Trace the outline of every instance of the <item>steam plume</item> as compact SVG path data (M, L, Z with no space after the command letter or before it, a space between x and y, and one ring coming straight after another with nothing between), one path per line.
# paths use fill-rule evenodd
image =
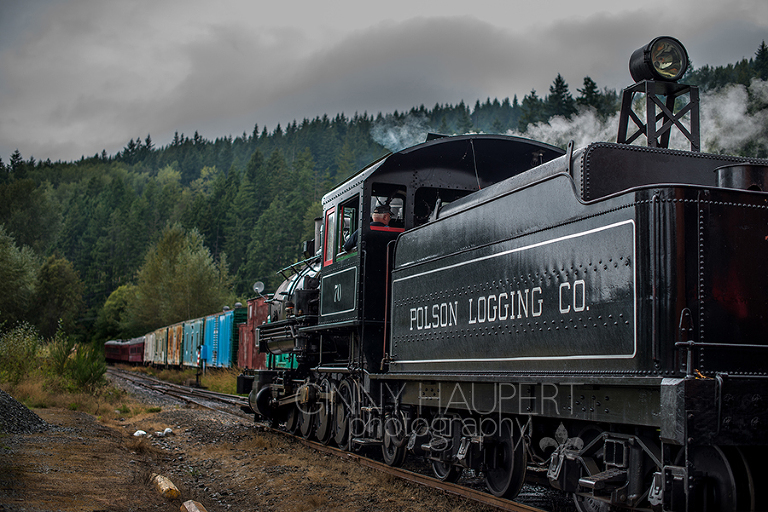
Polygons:
M738 153L750 145L749 154L766 154L768 150L768 82L753 78L749 87L735 84L701 95L701 151L711 153ZM615 141L618 129L618 113L603 121L591 109L582 110L570 119L557 116L546 122L529 126L525 134L510 130L509 134L523 136L562 147L566 146L569 140L574 140L577 148L594 141ZM674 127L669 146L674 149L690 150L690 142ZM635 110L642 119L645 115L644 107ZM637 144L646 145L645 137L639 137ZM689 121L685 115L682 123L689 128ZM635 126L630 122L630 131Z
M377 118L371 130L371 135L374 140L391 151L395 152L420 143L424 142L429 131L429 125L426 117L411 113L405 116L397 116L390 114L383 117Z
M753 78L749 87L735 84L701 95L701 143L703 152L739 154L747 147L750 156L768 154L768 82ZM565 148L570 140L574 140L577 148L596 141L615 142L618 129L619 112L604 119L592 109L582 109L568 120L557 115L548 121L530 125L524 134L511 129L507 134L529 138ZM411 113L405 116L389 114L376 120L370 133L376 141L394 152L424 142L431 128L427 119L422 115ZM690 150L690 143L677 129L673 129L670 144L673 149ZM644 107L634 109L641 118L645 117ZM686 127L690 127L688 115L681 120ZM645 137L640 137L635 144L646 145ZM630 123L630 132L634 125Z

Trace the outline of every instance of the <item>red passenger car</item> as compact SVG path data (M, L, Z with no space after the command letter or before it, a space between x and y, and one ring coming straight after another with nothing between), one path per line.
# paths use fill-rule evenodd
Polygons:
M106 362L138 364L143 362L145 337L141 336L130 340L111 340L106 342L104 348Z

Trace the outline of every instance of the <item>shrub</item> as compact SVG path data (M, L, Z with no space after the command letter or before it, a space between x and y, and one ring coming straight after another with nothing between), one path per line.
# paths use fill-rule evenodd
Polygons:
M62 376L75 346L75 342L73 338L65 334L62 328L60 320L59 327L51 341L49 347L49 366L51 371L54 376Z
M0 336L0 380L7 381L16 385L35 367L36 359L36 354L40 344L40 338L35 328L25 322Z
M99 351L88 345L78 345L74 357L68 366L73 383L76 388L92 392L98 388L106 384L105 374L107 367L102 355Z

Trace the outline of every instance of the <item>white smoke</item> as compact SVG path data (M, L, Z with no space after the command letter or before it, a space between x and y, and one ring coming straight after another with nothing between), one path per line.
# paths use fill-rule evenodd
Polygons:
M577 114L568 119L558 115L545 122L529 125L525 133L509 130L508 134L529 138L560 147L565 148L570 140L574 140L576 147L582 147L592 142L601 142L616 141L619 114L617 113L603 120L597 114L594 108L579 109Z
M753 78L749 87L733 84L716 91L702 94L700 99L701 137L701 151L709 153L736 153L750 143L752 152L759 151L768 152L768 82ZM511 130L506 134L525 137L565 148L570 140L574 140L576 147L583 147L592 142L616 142L619 124L619 112L603 119L591 108L580 108L577 114L568 119L557 115L548 121L529 125L525 133ZM373 139L393 152L424 142L430 129L428 120L422 115L411 113L404 116L389 114L375 120L371 132ZM677 128L673 127L669 147L673 149L690 150L690 142ZM644 98L639 97L634 111L641 119L645 119ZM690 131L690 113L680 121ZM641 135L633 144L646 146L647 140ZM630 135L638 128L630 121L628 131Z
M701 116L702 121L701 134L703 151L714 153L732 153L750 143L754 144L759 148L768 149L768 86L768 82L754 79L748 88L742 85L734 84L702 97Z
M374 140L391 151L396 152L411 146L424 142L429 131L429 124L427 119L421 115L410 113L403 117L390 114L376 119L371 130L371 135Z
M753 78L749 87L733 84L716 91L702 94L700 99L701 139L701 151L711 153L735 153L748 144L752 144L754 150L768 151L768 82ZM602 120L593 109L583 109L569 119L557 116L546 122L531 124L523 134L512 130L508 134L527 137L564 148L570 140L574 140L576 147L583 147L589 143L598 141L615 142L618 131L619 113ZM669 147L675 149L690 150L690 141L677 129L673 127ZM635 111L641 119L645 118L644 99ZM690 116L686 114L681 121L684 126L690 130ZM630 135L638 128L630 121L628 130ZM634 144L641 145L648 144L642 135Z

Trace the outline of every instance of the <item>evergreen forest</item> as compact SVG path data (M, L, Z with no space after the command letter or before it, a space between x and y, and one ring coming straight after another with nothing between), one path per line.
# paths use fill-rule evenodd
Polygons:
M263 280L270 292L284 279L276 272L301 258L300 243L314 237L314 219L321 215L321 197L334 186L380 156L422 141L426 134L500 133L531 134L531 129L587 112L602 120L614 115L620 106L620 92L600 87L588 76L574 92L558 73L545 95L532 90L526 96L464 103L413 107L409 112L323 116L268 128L255 124L251 133L208 140L197 134L177 133L170 144L158 148L149 134L129 141L117 154L102 153L70 162L39 161L18 149L0 163L0 332L23 322L34 325L42 336L50 338L60 329L82 342L102 343L108 339L136 337L164 325L209 314L253 296L252 283ZM763 41L752 58L724 66L691 69L682 82L699 85L702 92L715 92L739 83L746 91L763 90L763 97L751 97L750 114L768 112L768 91L749 86L768 79L768 49ZM767 158L766 145L749 142L735 151L746 156ZM761 126L761 140L768 141L768 125Z

